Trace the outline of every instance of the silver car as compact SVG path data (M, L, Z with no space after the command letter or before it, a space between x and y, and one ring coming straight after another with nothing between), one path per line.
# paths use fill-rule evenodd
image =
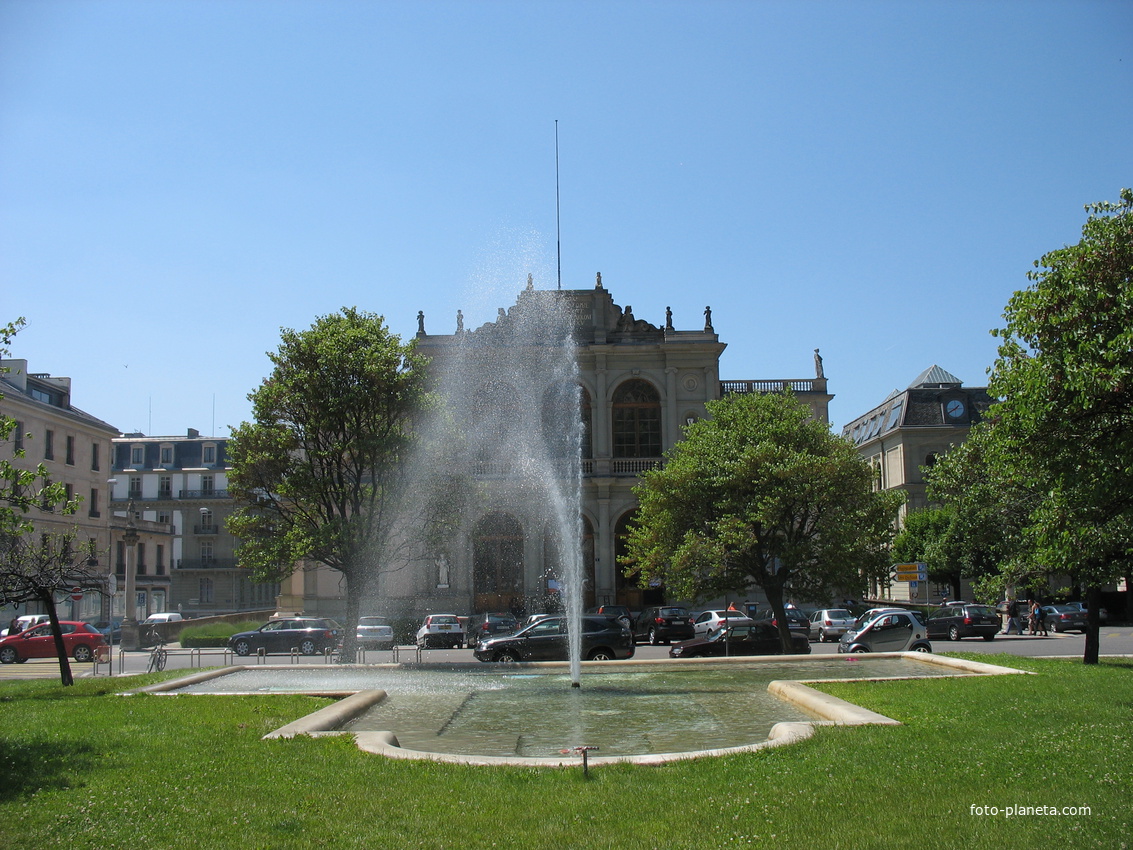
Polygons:
M819 609L810 616L811 628L811 636L816 637L821 642L839 638L854 625L855 617L849 610L841 608L833 609Z
M392 648L394 641L393 630L386 617L372 616L361 616L356 631L356 640L359 645L365 648L388 649Z
M927 628L916 611L891 612L878 614L857 632L849 631L841 638L838 649L839 653L882 652L893 652L910 651L931 652L932 648L927 636Z

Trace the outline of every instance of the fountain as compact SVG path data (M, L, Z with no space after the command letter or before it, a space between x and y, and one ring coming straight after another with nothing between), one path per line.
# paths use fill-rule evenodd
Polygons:
M569 625L570 687L580 687L582 590L581 463L583 428L571 301L558 291L536 290L529 274L526 288L510 311L499 309L496 320L470 331L463 328L463 314L458 312L456 333L441 344L425 337L423 316L419 317L419 341L422 351L432 358L441 393L448 401L448 413L460 439L459 477L477 488L469 494L469 502L521 508L553 543L553 564L544 565L546 585L554 588Z

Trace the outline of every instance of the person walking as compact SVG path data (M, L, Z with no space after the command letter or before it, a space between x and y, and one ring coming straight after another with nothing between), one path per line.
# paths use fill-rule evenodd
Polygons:
M1007 635L1011 634L1012 627L1014 627L1016 634L1022 635L1021 625L1019 621L1019 605L1017 601L1013 599L1008 601L1007 610L1007 624L1003 634Z
M1037 600L1034 605L1034 610L1036 621L1036 629L1041 636L1048 636L1046 624L1046 615L1041 604Z
M1041 615L1041 608L1037 600L1031 602L1029 614L1029 635L1035 636L1037 632L1039 624L1039 619Z

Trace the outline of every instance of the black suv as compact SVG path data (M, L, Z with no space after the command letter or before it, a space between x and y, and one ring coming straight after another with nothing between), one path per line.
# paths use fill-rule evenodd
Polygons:
M229 638L228 645L238 656L247 656L263 649L266 654L277 653L287 653L295 650L304 655L312 655L337 647L341 634L341 628L334 620L319 618L282 618L270 621L256 630L238 633Z
M953 641L966 637L980 637L988 641L993 640L999 632L1001 627L1000 617L992 607L986 605L961 602L950 602L928 614L926 621L929 638L946 638Z
M788 629L803 632L809 638L811 627L811 623L807 615L797 607L790 606L785 609L785 616L788 622ZM754 620L770 620L773 625L777 626L777 620L771 607L756 611L754 604L747 607L749 617Z
M487 662L506 662L567 660L569 652L566 617L556 615L543 618L510 635L481 639L474 651L475 658ZM587 615L582 617L582 658L586 660L608 660L633 658L635 647L630 630L616 620L603 616Z
M473 616L469 621L467 626L466 639L467 645L473 649L481 640L500 635L509 634L517 629L518 623L517 619L509 613L503 612L491 612Z
M644 610L634 622L633 633L635 641L646 640L652 645L690 639L694 637L694 627L690 613L686 608L678 606L655 606Z

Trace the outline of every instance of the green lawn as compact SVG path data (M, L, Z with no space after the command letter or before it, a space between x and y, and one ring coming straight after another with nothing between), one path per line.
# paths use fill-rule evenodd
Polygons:
M1112 661L1093 667L1067 661L976 655L966 657L1034 671L1040 675L824 685L822 689L904 722L902 727L823 728L802 744L749 754L653 767L593 767L587 781L579 769L482 768L386 760L358 752L349 737L263 741L260 736L328 702L303 696L114 696L126 680L82 680L69 690L44 680L0 683L0 838L20 848L434 848L698 848L752 845L823 850L879 848L1122 848L1133 834L1133 735L1133 661ZM1006 816L1008 807L1089 807L1089 814ZM973 814L972 807L999 807L1000 814ZM157 679L137 676L132 685Z

